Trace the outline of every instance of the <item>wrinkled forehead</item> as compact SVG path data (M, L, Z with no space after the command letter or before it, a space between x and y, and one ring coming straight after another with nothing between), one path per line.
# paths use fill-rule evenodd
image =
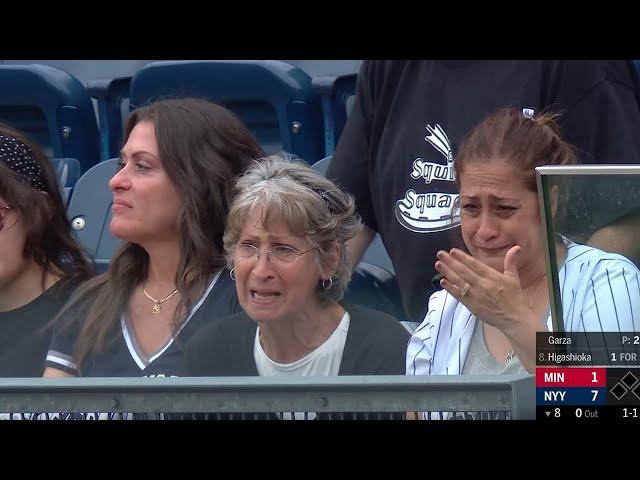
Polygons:
M528 191L525 185L523 173L506 161L495 159L496 160L474 161L468 163L460 174L459 182L461 195L470 195L477 194L481 192L509 194L511 195Z
M304 231L299 224L297 226L294 219L289 219L285 212L281 211L274 203L265 203L255 205L246 211L242 228L244 233L258 234L274 236L289 236L304 237Z

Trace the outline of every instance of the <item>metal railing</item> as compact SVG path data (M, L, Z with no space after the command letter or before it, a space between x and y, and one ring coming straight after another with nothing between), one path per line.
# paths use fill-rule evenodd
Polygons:
M511 419L535 419L535 377L527 374L513 375L438 376L424 377L384 376L300 377L211 377L145 378L0 378L0 412L57 412L170 413L190 412L195 413L306 412L402 412L410 411L483 412L508 412Z

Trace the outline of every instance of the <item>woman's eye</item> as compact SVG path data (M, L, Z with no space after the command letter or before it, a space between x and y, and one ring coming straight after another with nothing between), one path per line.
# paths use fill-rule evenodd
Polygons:
M297 253L297 252L294 248L286 246L277 246L273 248L273 251L277 254L279 254L285 256L293 255Z

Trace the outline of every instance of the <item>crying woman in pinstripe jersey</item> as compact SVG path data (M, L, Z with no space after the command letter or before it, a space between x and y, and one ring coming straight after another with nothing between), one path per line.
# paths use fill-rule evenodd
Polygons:
M569 165L577 162L573 150L559 135L554 115L548 113L534 114L527 109L506 108L488 117L472 130L462 144L455 160L455 171L460 193L459 201L462 244L460 248L438 252L435 267L443 277L439 282L442 289L429 297L427 314L411 338L407 353L406 374L413 375L499 374L535 371L535 332L552 329L544 254L544 231L538 205L535 167L543 165ZM630 260L621 255L576 243L559 234L555 238L564 325L566 331L637 331L640 326L640 271ZM551 188L552 216L561 214L558 202L560 184Z

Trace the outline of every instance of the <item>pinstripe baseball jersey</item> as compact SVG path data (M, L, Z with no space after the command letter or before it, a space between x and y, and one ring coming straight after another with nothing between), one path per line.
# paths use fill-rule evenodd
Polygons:
M577 244L563 238L568 253L559 275L564 325L567 331L637 331L640 327L640 272L634 264L622 255L607 252L591 247ZM426 317L411 337L407 350L406 375L453 375L462 373L477 318L461 303L443 289L430 296ZM550 311L546 321L548 330L552 330Z

